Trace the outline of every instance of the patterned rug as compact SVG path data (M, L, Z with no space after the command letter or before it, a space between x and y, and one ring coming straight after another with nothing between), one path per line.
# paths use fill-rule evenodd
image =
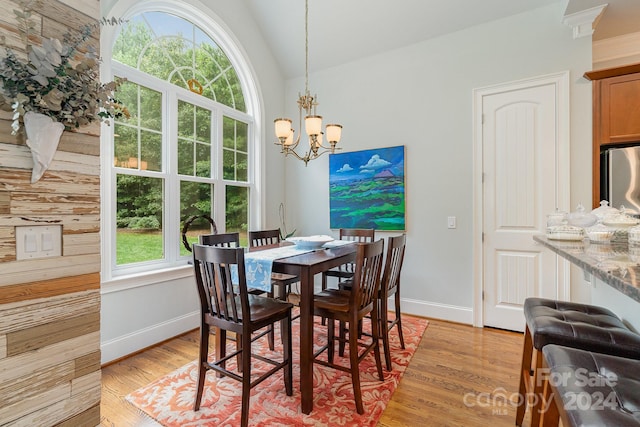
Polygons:
M390 341L393 369L390 373L384 369L384 355L382 354L384 381L380 381L377 376L374 357L371 352L360 365L361 383L365 412L362 416L356 412L350 375L344 372L314 364L314 396L313 411L308 416L300 411L298 321L293 321L294 396L286 396L281 370L251 390L249 426L375 426L390 399L419 344L427 326L427 320L403 315L403 332L406 348L401 350L396 328L390 333ZM240 424L241 387L238 382L228 378L217 378L212 370L208 372L200 410L194 413L193 408L197 376L197 363L194 361L132 393L125 397L128 401L163 425L169 427L202 426L236 426ZM315 327L314 338L316 347L326 341L326 328L317 321ZM271 355L265 337L253 342L253 351L267 355ZM252 365L252 375L264 368L258 361ZM335 360L343 360L348 365L348 352L343 359L336 354ZM276 332L276 345L280 342L278 330ZM230 352L235 345L232 341L228 347ZM235 363L230 361L228 367Z

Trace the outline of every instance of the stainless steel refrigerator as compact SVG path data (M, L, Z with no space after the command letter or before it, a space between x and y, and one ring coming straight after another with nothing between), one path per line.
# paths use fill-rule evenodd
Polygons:
M601 177L606 179L604 191L602 195L604 199L609 201L609 205L619 209L621 205L640 214L640 146L631 146L633 147L615 148L609 149L604 152L606 169Z

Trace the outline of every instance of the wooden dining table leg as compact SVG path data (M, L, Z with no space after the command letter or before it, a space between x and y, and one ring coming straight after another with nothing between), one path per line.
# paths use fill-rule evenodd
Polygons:
M301 271L299 275L301 280L300 303L300 376L301 400L301 409L303 413L308 414L312 411L313 407L313 307L314 285L313 276L310 271Z

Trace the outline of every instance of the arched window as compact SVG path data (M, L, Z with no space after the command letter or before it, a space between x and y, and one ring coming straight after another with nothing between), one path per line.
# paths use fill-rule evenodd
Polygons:
M110 71L113 77L126 79L117 92L116 97L130 111L130 117L114 121L110 138L110 157L114 160L104 181L108 203L104 203L105 225L110 238L106 242L103 266L108 272L104 278L186 264L190 254L181 244L181 227L192 216L209 216L215 220L218 231L237 231L246 236L251 213L257 209L257 203L253 201L256 158L258 154L255 132L257 94L250 92L250 73L238 54L215 40L214 22L208 29L201 13L196 24L190 18L188 7L154 10L148 2L145 10L132 13L121 27L111 45ZM191 242L197 241L197 234L208 233L210 223L204 218L192 222L189 229Z

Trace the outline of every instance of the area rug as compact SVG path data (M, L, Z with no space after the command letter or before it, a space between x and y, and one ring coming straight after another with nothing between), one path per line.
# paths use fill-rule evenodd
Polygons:
M398 384L420 342L428 323L425 319L403 316L403 332L406 348L401 350L396 328L389 334L393 366L391 373L384 369L384 354L383 361L384 382L378 379L374 357L371 352L360 365L361 384L365 413L360 416L356 411L350 374L319 365L314 365L314 397L313 410L308 416L300 411L298 321L293 322L294 396L286 396L282 372L273 375L257 386L251 392L249 426L375 426ZM208 371L200 411L194 412L193 407L197 377L197 362L193 361L173 372L129 394L126 398L129 402L164 426L171 427L199 426L234 427L240 425L241 388L238 382L228 378L217 378L214 372ZM326 341L326 327L316 322L314 330L314 345L319 346ZM270 355L266 337L254 341L253 352ZM262 369L259 362L252 366L252 375ZM336 354L336 360L341 359L348 365L348 352L342 359ZM230 352L235 343L228 343Z

